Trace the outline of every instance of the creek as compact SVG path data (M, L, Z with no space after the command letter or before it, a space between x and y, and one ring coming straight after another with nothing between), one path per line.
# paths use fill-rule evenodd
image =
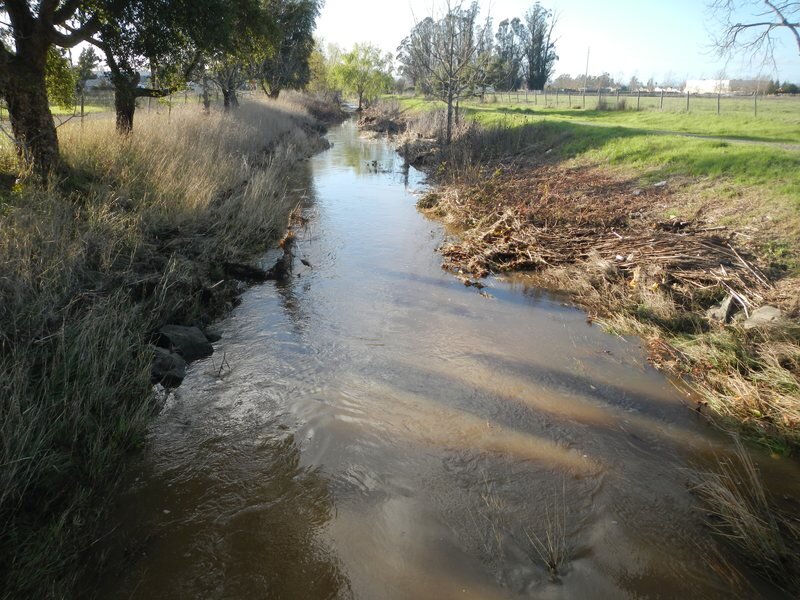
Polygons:
M333 148L302 164L287 182L287 191L302 201L307 224L298 230L294 274L289 281L255 286L244 293L241 304L219 327L223 336L212 358L192 364L184 384L171 396L150 429L145 450L130 468L109 527L106 554L124 556L125 569L112 570L95 589L101 598L516 598L727 597L747 594L746 581L772 596L726 546L712 538L692 488L693 472L710 468L733 447L731 441L687 405L686 394L649 365L639 339L609 335L563 298L526 286L523 278L489 279L484 290L468 288L441 268L436 249L447 236L442 226L419 215L414 204L425 187L423 174L405 166L387 139L363 140L352 120L329 132ZM753 450L753 457L773 494L800 498L800 469L794 461ZM556 574L549 567L548 534L568 551ZM745 582L729 578L726 563L743 570Z

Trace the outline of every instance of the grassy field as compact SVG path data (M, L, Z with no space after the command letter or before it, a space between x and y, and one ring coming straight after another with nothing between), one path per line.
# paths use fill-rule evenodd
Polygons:
M530 141L536 150L556 152L562 158L585 164L605 164L634 175L645 184L682 176L695 184L694 191L699 201L715 196L734 198L757 197L753 203L737 202L737 210L726 216L731 225L748 221L755 212L765 212L781 223L785 236L800 236L800 148L784 147L785 142L800 144L800 99L772 99L772 109L755 118L738 114L688 114L679 112L570 110L504 103L465 103L461 108L465 118L474 120L483 125L502 129ZM402 108L411 113L429 111L444 105L419 98L397 98ZM713 137L721 139L707 139L670 134L664 131ZM668 211L681 210L681 207L668 207Z
M286 177L295 163L322 147L314 122L300 103L249 101L234 113L205 115L195 107L159 114L142 112L130 137L116 135L113 118L70 122L58 129L66 169L59 181L15 183L16 156L7 141L0 150L0 468L0 597L70 598L69 589L80 572L81 557L97 536L94 525L103 511L126 452L141 443L147 425L158 404L149 377L154 351L147 345L152 333L165 323L188 324L207 322L215 302L220 313L235 295L236 282L220 274L223 261L245 261L277 239L285 229L293 200L286 195Z
M622 98L625 110L597 110L598 97L587 97L586 108L581 108L581 96L561 96L557 105L555 96L550 94L545 105L544 96L538 96L535 104L532 95L526 100L524 96L488 95L483 102L468 102L463 105L469 113L480 114L479 118L486 123L499 122L507 119L511 122L545 118L556 121L581 122L594 125L621 126L651 131L666 131L746 140L800 144L800 97L771 97L759 99L758 116L754 116L753 99L725 98L722 102L722 114L716 115L716 99L703 97L690 98L690 112L686 112L686 98L665 98L664 110L659 110L660 99L652 97L642 98L641 110L636 111L636 97ZM425 105L425 100L402 98L405 105L421 107ZM604 97L603 102L613 108L618 104L615 96Z

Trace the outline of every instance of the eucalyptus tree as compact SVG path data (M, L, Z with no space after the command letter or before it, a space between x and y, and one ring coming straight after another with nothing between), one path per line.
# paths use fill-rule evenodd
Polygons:
M258 74L263 91L273 98L277 98L282 89L300 89L310 82L311 74L309 60L315 47L313 36L316 20L320 11L322 0L268 0L266 7L273 24L274 39L266 48L258 69Z
M400 74L409 81L417 91L426 95L431 93L429 74L431 65L433 61L431 53L433 34L437 22L430 16L415 25L409 36L404 38L397 50L397 59L400 65Z
M558 58L555 51L554 29L557 23L557 18L552 11L545 8L537 1L525 15L525 29L526 35L524 43L526 62L526 75L528 90L542 90L553 72L555 64Z
M23 169L45 176L59 167L59 150L56 129L49 107L47 91L47 70L48 56L53 47L72 48L85 41L99 30L104 21L113 17L122 1L115 0L0 0L0 89L7 103L13 136Z
M495 37L496 45L491 67L491 79L497 89L506 90L518 90L523 80L522 69L525 56L525 48L524 43L527 36L527 31L525 26L519 18L502 20L498 26L498 30Z

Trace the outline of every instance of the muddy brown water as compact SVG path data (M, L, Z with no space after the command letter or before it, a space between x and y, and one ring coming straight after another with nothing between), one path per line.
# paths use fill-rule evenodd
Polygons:
M424 177L413 169L407 171L387 140L362 140L350 121L329 133L334 147L303 166L286 187L305 202L308 224L300 231L294 277L288 283L253 287L221 328L224 336L212 358L192 365L187 379L152 425L144 452L132 465L103 540L98 542L113 566L91 592L102 598L590 598L779 596L779 592L760 583L728 549L711 538L690 488L692 475L731 449L731 441L685 405L685 395L649 365L638 340L617 338L587 323L584 313L517 280L489 280L484 296L442 271L435 250L445 237L441 226L422 217L414 208ZM798 464L754 451L754 456L776 497L800 497ZM537 542L561 527L568 557L556 577L549 571ZM733 580L723 566L727 561L743 571L744 581Z

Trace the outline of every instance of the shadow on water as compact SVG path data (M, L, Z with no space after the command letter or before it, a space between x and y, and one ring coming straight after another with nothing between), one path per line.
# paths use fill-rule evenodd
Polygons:
M299 450L292 435L263 437L264 430L280 430L277 423L263 423L255 430L230 434L221 427L219 432L186 433L184 443L167 448L155 448L149 452L129 489L118 500L119 508L108 526L113 529L114 546L106 549L106 576L96 588L96 597L157 598L336 598L349 596L349 585L335 558L319 539L332 516L333 508L327 481L315 469L301 466Z

